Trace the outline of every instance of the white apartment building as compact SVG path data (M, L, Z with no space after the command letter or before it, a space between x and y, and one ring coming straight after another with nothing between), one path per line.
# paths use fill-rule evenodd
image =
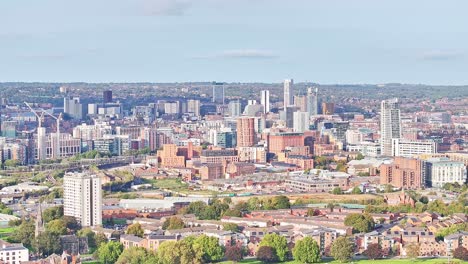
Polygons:
M361 142L361 143L354 145L349 145L351 144L346 145L346 147L347 151L352 152L359 152L363 155L367 157L376 157L381 155L381 146L379 143L367 142Z
M262 90L261 93L261 105L263 105L264 109L264 113L266 113L270 112L270 94L269 90Z
M391 153L392 151L392 156L411 157L415 155L426 154L430 154L437 153L437 142L430 140L411 140L396 138L392 139L392 146Z
M381 103L380 124L381 142L381 149L382 155L387 156L392 156L392 139L396 139L401 138L401 121L399 105L398 99L393 99L391 100L383 100Z
M75 172L73 173L66 173L64 177L64 215L75 217L82 226L95 226L102 225L102 196L101 181L98 176L85 172L81 173Z
M21 244L11 244L5 241L1 240L0 241L0 263L14 264L18 264L29 261L29 250Z
M284 86L284 109L289 106L293 106L293 86L294 82L293 79L286 79L283 84Z
M293 113L293 128L295 132L299 132L301 133L309 130L309 113L307 112L302 112L298 111Z
M428 186L433 187L442 187L446 183L458 183L461 185L466 183L467 177L467 170L463 162L457 161L452 161L447 158L433 158L427 160L425 164L426 172L426 182Z

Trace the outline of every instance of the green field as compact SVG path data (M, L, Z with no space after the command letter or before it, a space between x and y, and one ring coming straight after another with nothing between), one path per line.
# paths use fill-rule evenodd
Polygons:
M5 228L1 228L0 231L0 239L6 239L13 233L17 230L17 227L9 227Z
M446 259L420 259L416 260L404 259L393 259L389 260L357 260L348 263L363 264L371 264L375 263L390 264L419 264L417 263L424 264L444 264L448 263ZM244 260L237 263L258 264L262 264L262 262L254 259L250 259L248 260ZM463 261L451 259L450 264L464 263L468 263ZM289 261L281 263L285 264L301 264L300 262L292 261ZM341 262L336 261L322 261L322 263L328 263L337 264ZM221 262L219 264L235 264L235 262L229 261Z

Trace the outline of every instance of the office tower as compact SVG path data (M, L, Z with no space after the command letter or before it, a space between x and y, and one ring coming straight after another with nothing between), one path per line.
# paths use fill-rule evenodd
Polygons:
M328 102L324 102L322 105L322 113L325 115L332 115L334 114L334 110L335 106L334 103Z
M381 136L380 140L381 144L381 151L382 155L387 156L392 156L392 139L401 138L401 123L399 103L397 98L389 100L383 100L381 103L380 129Z
M304 95L297 95L299 96L294 96L294 106L298 108L298 110L303 112L307 111L307 97Z
M78 97L70 98L72 97L65 97L64 100L64 112L69 115L73 118L78 119L82 119L83 117L83 110L82 105L80 102L80 98Z
M309 116L308 112L307 112L298 111L293 113L293 123L294 131L297 132L303 132L309 130Z
M109 103L113 102L112 101L112 91L110 90L105 90L107 91L103 91L103 102L104 104Z
M165 114L179 114L180 108L179 102L178 101L176 102L166 102L164 105L164 110Z
M239 100L235 101L230 101L228 106L229 114L232 117L237 117L241 115L241 104Z
M261 93L261 105L265 106L264 107L264 113L266 113L270 112L270 94L269 90L262 90Z
M316 87L314 92L314 88L310 87L308 88L307 97L307 112L308 112L310 116L317 115L318 115L318 87L317 89Z
M213 103L224 104L225 94L224 87L224 83L221 83L213 82L212 87L213 94L212 101Z
M293 79L286 79L284 82L284 108L288 107L293 105Z
M148 147L151 151L153 151L157 150L158 142L158 136L157 129L154 127L146 127L141 130L141 135L140 137L144 147Z
M83 226L95 226L102 225L102 198L101 181L99 177L89 172L84 172L80 173L74 172L67 172L63 178L64 194L63 202L64 204L64 215L75 217L78 222Z
M200 116L200 101L198 100L188 100L187 103L187 112L192 113L196 116Z
M254 145L255 143L255 119L253 118L247 117L244 117L237 119L237 146L240 147L249 147Z
M297 108L293 106L288 106L290 107L286 107L282 116L282 120L286 122L285 123L286 127L291 128L295 127L294 126L294 111L295 113L298 109Z
M393 138L391 148L392 156L412 157L416 155L427 154L433 154L437 153L437 143L433 140L411 140L400 138Z

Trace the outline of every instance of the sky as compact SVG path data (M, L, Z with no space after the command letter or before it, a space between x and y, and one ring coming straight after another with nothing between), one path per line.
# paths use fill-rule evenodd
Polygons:
M468 84L468 1L463 0L207 0L21 0L0 1L0 82L14 81L35 82L178 82L201 81L246 82L278 82L291 77L297 82L309 81L324 84L375 84L392 82L455 85Z

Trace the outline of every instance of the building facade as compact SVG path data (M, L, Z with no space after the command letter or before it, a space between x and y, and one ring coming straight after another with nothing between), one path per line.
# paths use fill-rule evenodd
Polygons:
M79 173L75 172L73 173L66 173L64 176L64 184L63 182L64 190L64 215L75 217L78 222L83 226L97 226L102 225L102 192L101 181L99 177L88 172Z

